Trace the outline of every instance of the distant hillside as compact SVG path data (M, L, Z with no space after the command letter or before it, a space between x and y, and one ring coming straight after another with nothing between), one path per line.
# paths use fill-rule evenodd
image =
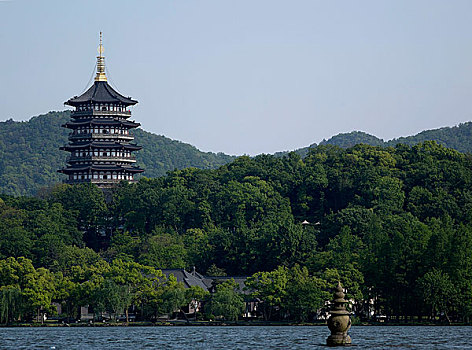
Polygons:
M413 136L403 137L385 141L377 137L361 131L353 131L349 133L341 133L330 138L330 139L321 141L319 145L334 145L344 148L348 148L361 143L376 146L394 146L398 144L406 144L412 146L425 141L434 141L446 147L455 149L461 152L468 153L472 153L472 122L468 122L452 127L446 127L424 131ZM293 151L303 156L307 155L309 148L316 147L316 143L307 147L301 148ZM279 152L275 154L281 156L289 152Z
M70 111L52 112L31 118L28 122L18 122L11 120L0 122L0 192L16 195L33 195L42 187L61 181L64 177L56 171L65 164L67 152L60 151L59 147L67 142L68 131L60 126L70 118ZM137 129L134 133L138 144L143 146L143 150L137 152L137 163L146 170L144 175L148 177L155 177L164 175L167 171L186 167L209 168L215 168L231 161L235 157L220 153L202 152L193 146L161 136Z
M161 135L157 135L140 129L133 130L135 137L135 142L144 148L136 153L137 159L137 164L145 170L144 176L149 177L156 177L164 175L170 170L181 169L188 167L194 167L204 169L214 169L237 158L223 153L202 152L192 145L171 139Z
M446 147L455 149L461 152L468 153L472 153L472 122L466 122L453 127L445 127L421 132L416 135L407 137L403 137L391 140L384 143L388 146L394 146L399 143L403 144L412 145L425 141L433 140Z
M31 118L28 122L18 122L11 120L0 122L0 193L4 193L16 195L34 195L41 188L62 181L63 176L56 171L65 164L67 152L60 151L59 147L67 142L68 131L60 126L70 118L70 111L52 112ZM164 175L167 171L189 167L206 168L216 168L233 160L235 157L221 153L201 152L196 147L139 129L133 131L138 144L143 146L143 150L136 153L138 165L145 169L144 177L156 177ZM463 152L472 152L472 122L467 122L454 127L446 127L438 129L425 131L413 136L397 138L386 142L372 135L359 131L339 134L321 142L320 145L334 145L346 148L362 143L377 146L394 146L399 143L411 145L428 140L433 140L445 146ZM308 147L302 148L294 151L304 157L308 152L309 148L316 147L316 143ZM275 156L283 156L289 152L277 152Z
M360 143L367 144L374 146L383 146L385 141L374 136L361 131L354 131L349 133L341 133L332 137L328 141L324 140L320 142L320 145L330 144L331 145L335 145L344 148L348 148Z
M311 146L301 148L291 151L282 151L274 153L274 156L278 157L282 157L287 155L292 152L293 152L299 155L303 158L308 154L308 150L317 146L316 142L310 145Z

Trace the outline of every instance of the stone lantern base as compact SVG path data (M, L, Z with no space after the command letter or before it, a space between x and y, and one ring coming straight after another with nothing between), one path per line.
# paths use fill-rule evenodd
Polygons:
M349 335L345 334L331 334L327 339L327 345L332 347L337 346L350 346L351 344L351 338Z

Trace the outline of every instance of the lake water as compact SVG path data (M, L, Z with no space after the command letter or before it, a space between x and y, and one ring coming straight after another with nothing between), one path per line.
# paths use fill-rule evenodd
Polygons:
M186 327L170 326L168 327L82 327L18 328L0 328L0 349L134 349L260 349L328 349L324 345L329 332L326 326L302 326L298 327L278 326L246 326L232 327L190 326ZM354 326L350 331L354 349L472 349L472 327L457 327L393 326Z

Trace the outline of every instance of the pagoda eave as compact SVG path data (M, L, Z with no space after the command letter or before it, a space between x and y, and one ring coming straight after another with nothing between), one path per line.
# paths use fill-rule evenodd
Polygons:
M134 151L137 151L142 149L142 147L137 145L132 144L128 144L114 143L113 144L105 142L100 142L94 141L92 142L80 143L72 144L60 147L61 150L69 151L78 149L82 149L90 147L93 148L118 149L122 149Z
M130 128L136 128L140 126L141 124L135 122L123 120L105 120L90 119L88 120L83 121L77 122L79 121L74 121L68 122L60 126L67 128L73 129L77 127L86 126L111 126L109 127L118 126L124 126Z
M144 172L144 170L139 168L134 167L130 167L115 165L106 166L94 165L88 165L84 166L70 167L58 170L58 172L66 174L70 174L78 172L98 171L99 172L118 172L131 173L135 174Z
M75 107L82 105L91 104L112 104L128 106L134 105L138 103L138 101L134 100L130 97L126 97L120 94L115 90L105 81L95 81L95 83L85 92L82 95L74 97L63 103L67 105Z

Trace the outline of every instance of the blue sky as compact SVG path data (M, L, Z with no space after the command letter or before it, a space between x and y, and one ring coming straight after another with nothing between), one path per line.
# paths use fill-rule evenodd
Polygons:
M99 31L103 31L106 60L109 82L126 96L131 96L140 102L134 109L134 117L145 130L190 143L203 150L240 155L266 153L299 148L343 132L361 130L385 139L414 134L422 130L454 125L472 120L472 1L399 0L347 1L286 0L139 1L29 1L0 1L0 119L26 120L33 116L52 110L64 110L63 102L85 90L95 65Z

